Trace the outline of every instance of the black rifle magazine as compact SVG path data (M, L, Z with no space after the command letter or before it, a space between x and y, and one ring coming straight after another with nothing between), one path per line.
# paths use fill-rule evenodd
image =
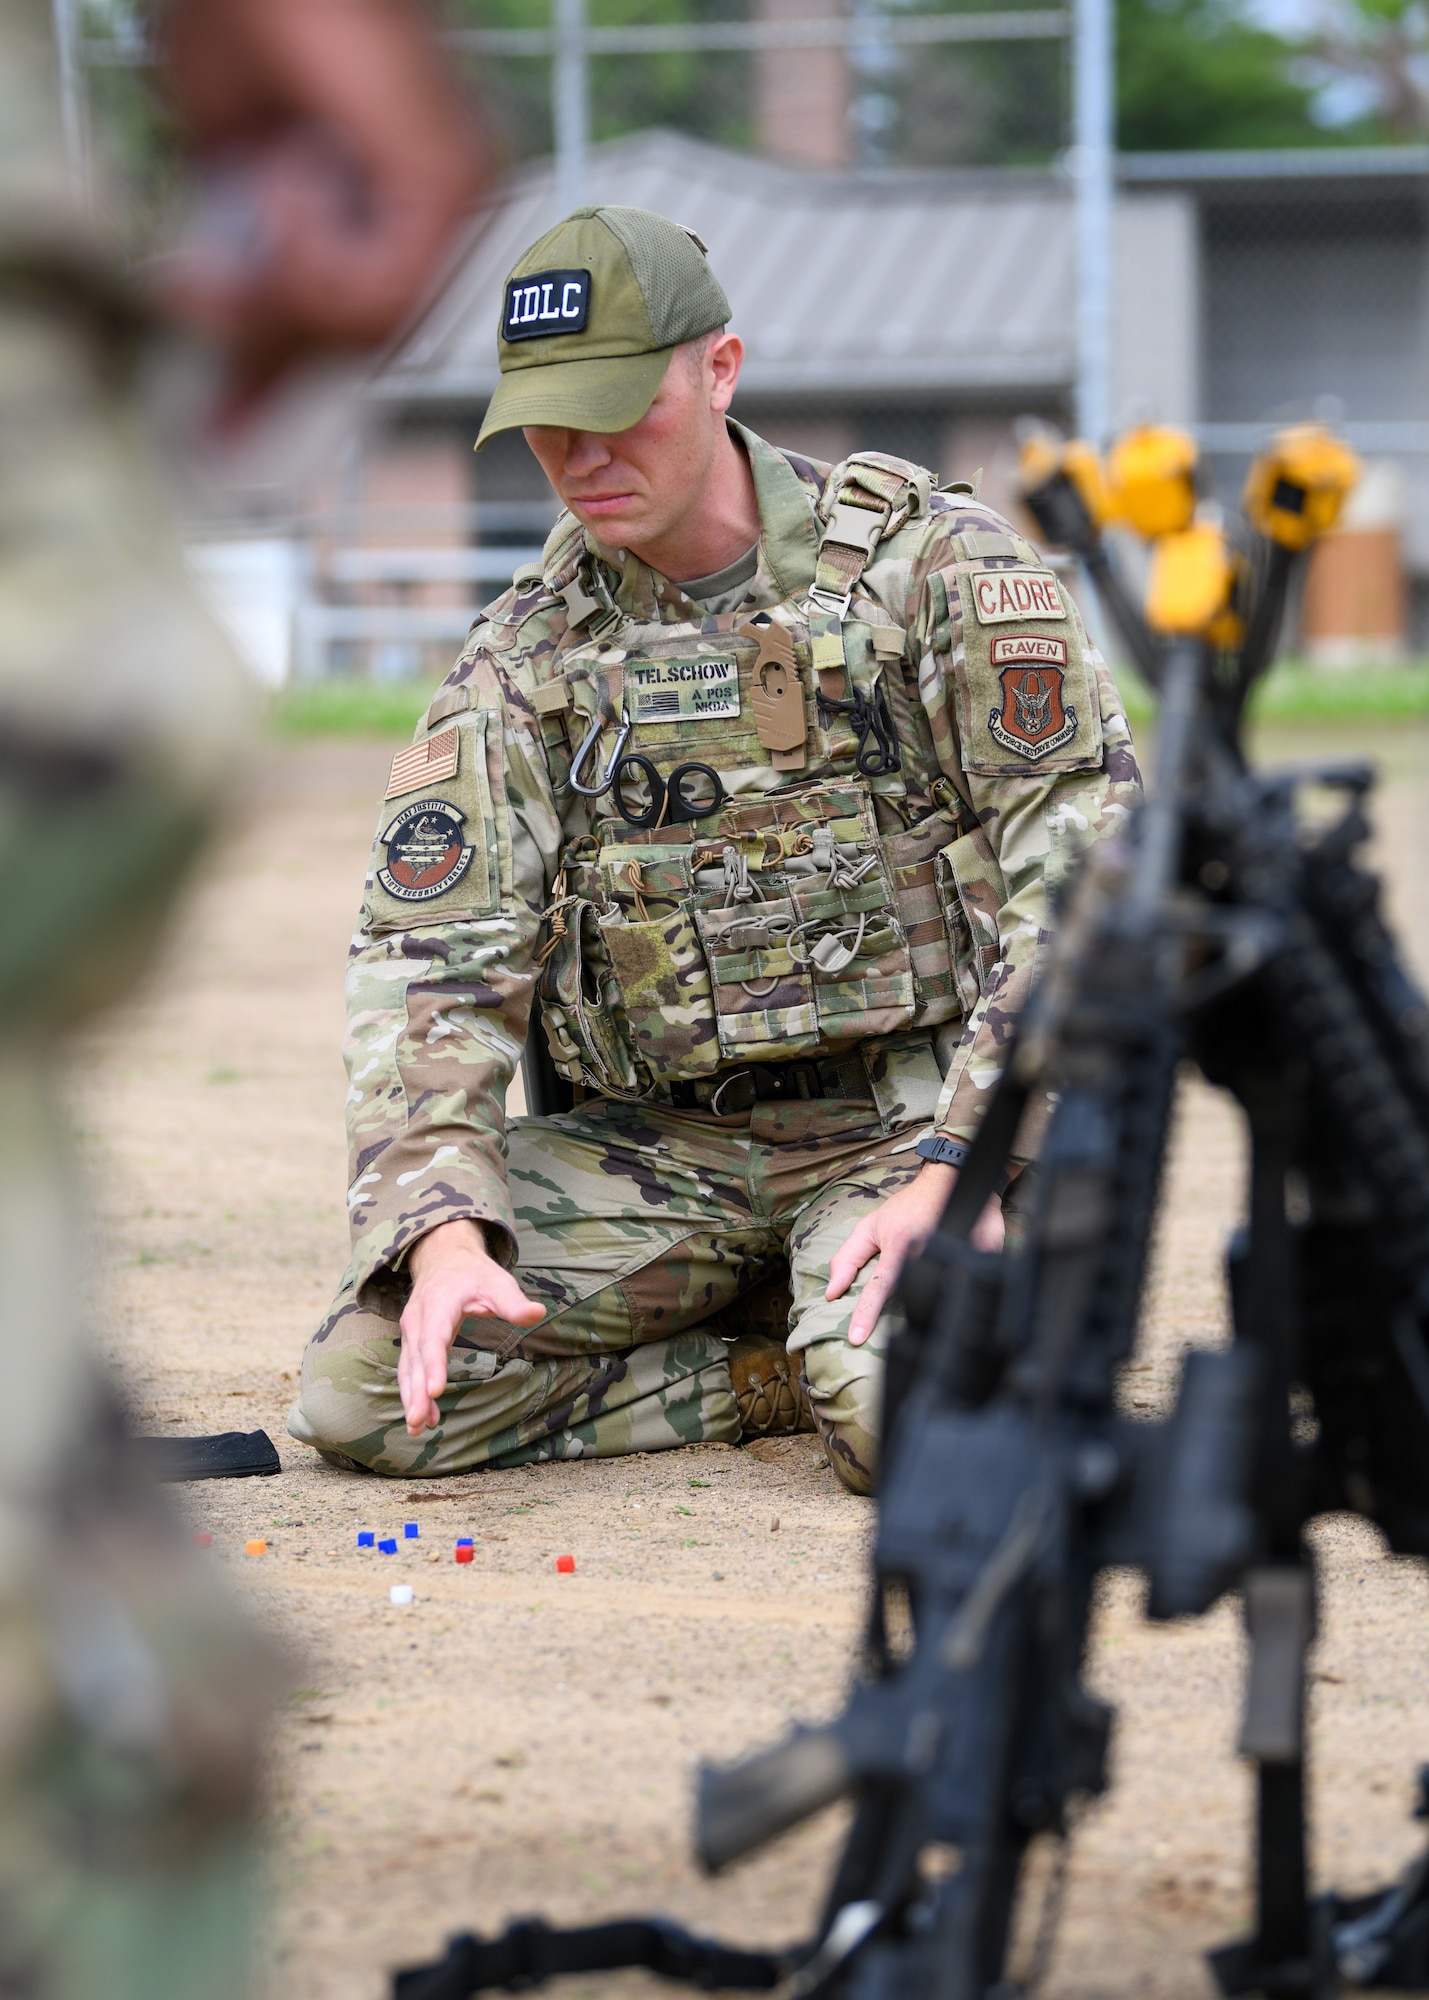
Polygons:
M202 1480L276 1475L283 1470L275 1446L262 1429L250 1433L230 1432L215 1435L184 1437L140 1437L133 1439L141 1464L162 1483L196 1482Z

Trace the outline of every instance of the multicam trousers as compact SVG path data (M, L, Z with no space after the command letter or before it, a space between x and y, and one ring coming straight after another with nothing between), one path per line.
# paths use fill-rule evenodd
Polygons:
M866 1493L874 1464L883 1335L852 1348L846 1333L862 1279L835 1303L824 1299L831 1255L860 1219L919 1171L914 1131L885 1136L871 1104L830 1101L761 1104L735 1118L601 1100L560 1115L512 1121L507 1172L517 1221L519 1282L548 1309L546 1321L525 1333L500 1321L467 1319L458 1332L437 1428L414 1440L405 1429L397 1385L399 1325L363 1309L345 1289L305 1351L300 1398L288 1422L293 1436L395 1477L424 1477L560 1457L615 1455L701 1441L736 1442L741 1434L724 1342L742 1330L740 1300L787 1267L793 1297L788 1346L799 1358L824 1446L846 1487Z

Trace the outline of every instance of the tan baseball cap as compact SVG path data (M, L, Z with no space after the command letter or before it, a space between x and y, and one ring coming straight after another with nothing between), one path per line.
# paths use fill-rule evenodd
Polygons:
M580 208L547 233L522 257L506 281L498 339L501 378L477 436L476 449L495 433L533 424L609 433L624 430L639 421L655 397L675 347L725 325L731 316L727 297L708 265L705 247L691 231L651 211L621 205Z

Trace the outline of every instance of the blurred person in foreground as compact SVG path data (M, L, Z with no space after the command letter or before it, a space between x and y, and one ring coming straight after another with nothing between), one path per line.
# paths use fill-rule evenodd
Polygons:
M1050 894L1083 844L1120 826L1140 786L1121 700L1060 581L974 489L875 451L830 466L775 447L728 417L744 351L703 243L670 219L632 206L580 208L530 248L508 276L497 343L502 374L478 441L519 428L564 507L542 553L484 613L389 780L348 982L352 1264L331 1313L308 1346L290 1432L338 1459L399 1478L722 1441L804 1421L846 1488L866 1494L875 1475L885 1305L905 1255L935 1227L975 1132L1044 939ZM506 1123L505 1094L522 1054L534 997L572 1108ZM979 1246L996 1250L1027 1191L1021 1179L980 1220Z
M43 0L12 0L0 13L0 958L0 1372L9 1424L0 1471L0 1990L44 2000L226 2000L247 1985L260 1734L277 1675L265 1651L190 1558L178 1528L134 1463L113 1394L89 1349L76 1238L84 1229L58 1102L66 1033L129 987L230 785L245 711L237 672L192 596L131 386L147 313L74 196L61 144L49 9ZM228 357L219 421L235 426L304 355L388 338L420 301L481 175L478 151L419 19L396 0L180 0L167 14L169 89L190 161L242 195L247 225L241 246L195 233L167 272L168 301Z

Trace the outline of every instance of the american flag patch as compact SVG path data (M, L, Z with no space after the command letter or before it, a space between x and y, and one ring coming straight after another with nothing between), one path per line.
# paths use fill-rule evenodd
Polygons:
M390 799L400 794L455 775L458 768L459 745L458 730L454 727L396 754L393 760L386 797Z

